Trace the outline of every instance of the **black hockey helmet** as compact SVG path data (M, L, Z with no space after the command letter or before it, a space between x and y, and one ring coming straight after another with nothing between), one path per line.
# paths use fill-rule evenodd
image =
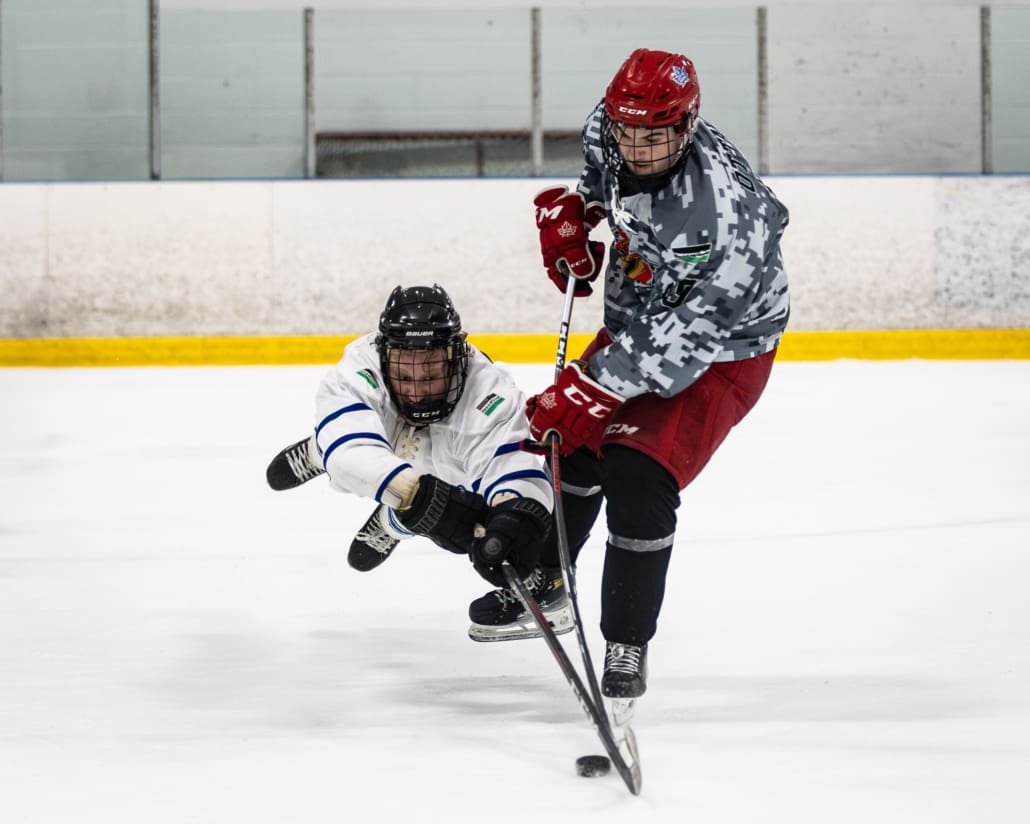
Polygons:
M435 284L431 286L396 287L388 299L379 319L379 332L376 339L382 373L390 396L404 419L418 426L441 421L453 411L464 390L467 374L469 351L459 315L445 289Z

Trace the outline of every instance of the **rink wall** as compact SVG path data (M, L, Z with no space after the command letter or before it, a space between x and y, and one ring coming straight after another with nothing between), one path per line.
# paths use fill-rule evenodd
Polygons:
M68 183L0 185L0 365L239 363L313 363L334 361L344 341L373 327L386 293L397 283L438 282L448 287L469 328L495 357L513 361L551 360L561 298L541 272L530 200L548 180L439 180ZM792 321L781 356L798 359L845 357L1030 357L1030 176L774 177L769 182L792 212L783 247L792 287ZM601 301L597 296L576 303L573 348L601 323Z

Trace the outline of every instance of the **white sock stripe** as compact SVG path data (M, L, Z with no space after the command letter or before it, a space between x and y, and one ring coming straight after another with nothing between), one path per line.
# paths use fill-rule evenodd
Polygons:
M602 487L598 485L588 487L584 486L580 486L568 483L563 480L561 486L563 492L580 497L587 497L598 494L602 491Z
M650 552L659 551L671 546L674 538L674 533L662 538L654 539L638 539L619 536L609 533L608 543L613 546L630 551L639 552Z

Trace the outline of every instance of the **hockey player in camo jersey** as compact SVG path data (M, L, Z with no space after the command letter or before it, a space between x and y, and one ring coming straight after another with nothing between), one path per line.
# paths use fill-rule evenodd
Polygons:
M789 220L786 209L727 138L699 117L700 91L693 64L684 55L637 49L619 69L583 130L585 167L575 192L553 186L534 198L543 259L549 277L564 291L567 273L574 277L575 295L586 295L602 270L605 245L588 239L589 231L605 218L614 236L604 277L604 326L580 358L565 367L555 384L530 401L531 431L540 442L557 432L561 440L561 474L570 545L575 557L584 543L605 499L608 533L601 593L601 630L607 643L601 691L613 698L632 699L645 692L647 644L656 633L675 530L679 492L695 478L729 432L753 407L764 389L789 312L788 288L778 243ZM557 563L554 541L544 552L544 563Z
M550 528L553 494L538 457L519 448L529 435L524 396L503 366L493 363L466 340L458 313L442 287L396 287L380 316L379 329L347 345L341 361L325 375L316 394L316 432L280 452L268 467L267 480L274 490L290 489L326 472L334 489L380 502L349 548L348 561L353 568L366 572L380 565L404 539L418 534L453 552L469 555L478 573L498 587L505 582L502 570L481 552L487 537L500 538L512 563L559 632L572 630L571 617L559 571L538 568L544 538ZM540 634L529 617L518 621L507 607L508 591L503 588L474 601L469 608L472 640L486 641Z

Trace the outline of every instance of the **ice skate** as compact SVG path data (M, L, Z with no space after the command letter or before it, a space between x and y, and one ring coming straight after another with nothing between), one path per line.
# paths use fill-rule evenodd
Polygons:
M309 436L280 451L267 467L266 478L269 485L273 490L280 491L295 488L324 473L314 440L314 436Z
M638 646L607 641L606 652L601 687L602 694L606 697L619 700L626 699L635 699L645 694L647 672L646 661L647 645Z
M395 530L391 529L389 523L390 514L385 506L380 504L357 533L350 546L347 559L350 566L359 571L370 571L384 562L394 550L402 538L408 536L398 534Z
M542 633L531 614L524 609L516 594L511 588L505 587L493 591L473 601L469 607L469 616L472 622L468 632L470 638L475 641L488 642L514 640L540 637ZM523 581L539 605L544 616L558 635L570 632L574 627L572 615L560 569L538 568Z

